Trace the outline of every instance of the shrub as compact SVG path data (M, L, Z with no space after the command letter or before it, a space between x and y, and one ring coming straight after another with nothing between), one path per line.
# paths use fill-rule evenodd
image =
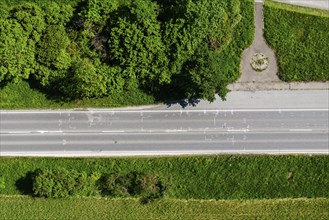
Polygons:
M54 198L62 198L70 196L83 195L92 195L96 193L96 181L101 177L97 174L88 175L84 172L78 172L74 170L69 170L62 168L59 169L40 169L35 172L33 179L33 191L34 195L39 197Z
M161 180L159 174L150 173L144 174L136 172L131 172L125 175L114 173L103 175L99 183L99 186L103 195L108 196L116 197L133 196L142 196L142 200L146 199L150 201L158 198L162 197L165 190L165 187Z

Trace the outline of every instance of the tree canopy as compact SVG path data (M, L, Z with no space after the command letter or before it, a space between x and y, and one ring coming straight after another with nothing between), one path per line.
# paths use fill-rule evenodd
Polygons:
M1 3L0 28L0 83L9 82L17 82L21 80L34 80L44 92L54 92L66 98L75 99L109 96L120 91L138 88L157 97L164 97L163 93L174 91L181 98L204 98L210 101L214 100L216 93L225 98L227 84L239 75L239 70L228 68L223 58L233 47L233 36L241 27L242 11L242 4L240 0L140 0L133 1L127 0L77 0L71 4L67 1L58 0L45 3L41 1L19 3L7 5ZM235 46L239 54L246 45Z

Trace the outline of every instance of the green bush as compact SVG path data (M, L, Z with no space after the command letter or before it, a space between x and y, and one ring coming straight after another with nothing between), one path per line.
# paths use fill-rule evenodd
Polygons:
M62 198L72 196L87 196L96 194L96 183L100 176L99 174L95 173L88 175L84 172L80 172L73 170L69 170L63 168L59 169L40 169L35 171L33 179L33 190L34 196L50 198Z
M265 36L269 44L275 51L278 59L279 67L279 77L285 81L325 81L329 80L329 58L328 54L329 48L329 37L328 33L329 27L329 14L326 16L318 16L314 14L306 14L297 6L292 9L288 6L270 1L265 4Z
M144 174L135 172L131 172L125 175L121 175L117 173L106 174L102 176L101 180L99 182L99 187L103 195L108 196L116 197L135 196L142 196L142 202L144 203L162 197L165 190L166 189L160 178L158 174L150 173Z

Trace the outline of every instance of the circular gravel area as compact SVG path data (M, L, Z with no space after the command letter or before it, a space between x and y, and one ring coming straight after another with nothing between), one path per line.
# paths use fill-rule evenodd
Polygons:
M265 54L261 53L256 53L251 57L250 64L252 66L253 70L260 72L266 69L268 69L267 68L269 64L269 59Z

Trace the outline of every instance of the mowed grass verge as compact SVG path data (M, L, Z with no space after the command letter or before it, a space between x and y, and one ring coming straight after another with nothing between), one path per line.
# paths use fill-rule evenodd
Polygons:
M265 18L265 36L268 43L275 51L278 59L279 67L279 77L285 81L325 81L329 80L329 52L329 37L328 33L329 27L329 11L325 10L307 8L299 6L295 6L272 1L270 0L265 0L265 10L264 14Z
M17 84L10 83L0 89L0 109L62 109L85 108L109 108L116 107L133 106L154 104L156 103L155 98L136 88L136 89L128 91L124 91L120 93L114 95L101 98L88 98L73 100L66 100L62 98L59 98L48 96L44 93L30 87L29 83L25 81L22 81Z
M315 156L301 155L218 155L214 156L157 157L93 158L0 158L0 195L18 195L31 194L32 183L27 175L39 168L61 168L72 169L89 173L98 172L103 174L115 172L124 175L131 172L152 173L158 174L167 188L164 194L164 198L183 199L255 199L288 198L316 198L320 197L329 198L329 155L323 155Z
M315 219L320 220L329 218L329 199L317 198L319 199L288 199L266 200L246 200L242 201L238 200L221 200L217 201L213 200L186 200L164 199L146 205L142 205L135 199L109 199L87 198L63 199L48 199L25 197L0 197L0 208L1 218L6 219L104 219L203 219Z

